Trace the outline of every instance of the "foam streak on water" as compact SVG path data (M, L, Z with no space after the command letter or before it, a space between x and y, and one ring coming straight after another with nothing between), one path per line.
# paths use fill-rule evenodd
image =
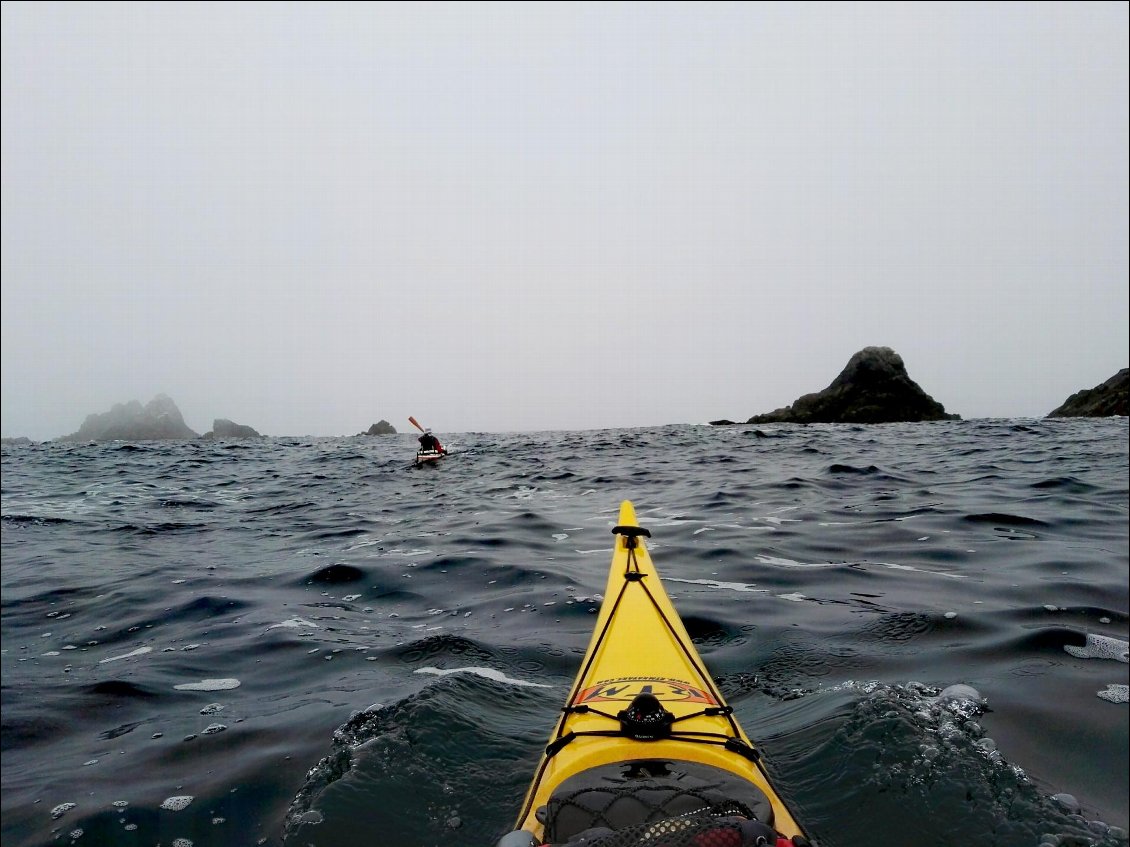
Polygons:
M508 435L454 434L462 449L438 467L412 468L412 434L357 438L5 447L2 472L2 843L7 847L140 844L481 847L508 830L589 640L606 578L619 502L634 500L658 569L705 661L797 814L817 840L843 847L991 844L1001 847L1127 846L1128 441L1126 420L1025 420L904 425L779 427L680 427Z

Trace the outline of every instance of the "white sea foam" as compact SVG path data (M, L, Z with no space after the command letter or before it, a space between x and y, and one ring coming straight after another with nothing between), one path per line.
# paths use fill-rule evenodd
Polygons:
M222 678L218 679L204 679L197 683L185 683L173 686L176 690L199 691L213 691L233 689L239 687L241 683L238 679L230 678Z
M1127 703L1130 699L1130 686L1123 684L1108 684L1107 688L1097 693L1098 697L1113 703Z
M684 579L668 577L663 577L663 582L673 582L704 585L710 587L750 593L768 593L768 589L757 589L748 584L725 582L713 580L697 579Z
M129 653L118 656L111 657L100 660L100 664L107 663L140 655L146 654L152 651L152 647L146 646L137 649Z
M382 542L384 539L374 539L365 538L363 540L358 541L345 549L351 551L362 548L376 545Z
M317 624L299 617L295 617L276 624L271 625L268 629L281 628L292 628L309 627L317 629L321 627Z
M1116 638L1088 633L1086 637L1086 644L1081 647L1074 645L1065 645L1064 648L1069 654L1079 658L1090 659L1094 658L1114 660L1126 663L1130 662L1130 656L1128 656L1128 642Z
M776 595L780 599L788 600L794 602L802 602L807 599L805 595L798 592Z
M930 570L902 564L878 562L861 563L861 564L878 566L893 570L921 573L955 579L966 579L965 575Z
M984 699L977 689L968 685L959 683L953 684L943 689L933 700L938 703L942 703L958 701L967 701L983 705Z
M477 667L469 667L449 669L442 669L431 667L418 668L415 673L429 674L439 676L445 676L458 673L469 673L500 682L522 687L552 688L552 685L537 683L511 678L499 671L491 668Z
M754 558L761 563L780 567L804 569L826 569L854 565L865 567L881 567L891 570L913 572L945 577L953 579L965 579L964 575L935 571L897 563L877 562L827 562L805 563L774 556L758 555Z
M186 808L193 801L194 797L185 795L167 797L160 805L161 809L173 811L180 811Z
M788 567L802 567L806 568L813 567L826 567L831 566L830 563L811 564L801 563L796 561L778 557L763 555L758 555L754 558L765 564Z

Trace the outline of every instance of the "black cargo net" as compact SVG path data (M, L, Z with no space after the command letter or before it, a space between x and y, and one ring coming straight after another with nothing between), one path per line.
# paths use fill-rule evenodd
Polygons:
M671 847L764 847L773 847L776 840L772 832L759 823L732 817L716 817L705 813L666 819L615 830L595 829L581 835L575 840L565 843L562 847L580 846L587 847Z
M669 825L676 828L669 831L676 832L689 821L709 820L717 825L720 817L739 818L756 822L756 813L743 803L723 797L709 788L678 785L669 781L647 780L635 780L621 785L589 785L571 791L554 793L544 810L545 835L549 844L568 842L594 829L607 829L606 835L628 832L644 834L652 827ZM598 843L586 840L586 846ZM657 842L666 846L667 841Z

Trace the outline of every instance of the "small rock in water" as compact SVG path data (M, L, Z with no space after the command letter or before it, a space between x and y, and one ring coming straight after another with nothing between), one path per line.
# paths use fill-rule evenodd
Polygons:
M193 801L194 797L187 795L181 795L179 796L172 796L164 800L160 805L161 809L173 811L180 811L186 808Z
M58 805L51 810L51 815L52 819L57 819L70 810L76 807L76 804L72 802L66 802Z

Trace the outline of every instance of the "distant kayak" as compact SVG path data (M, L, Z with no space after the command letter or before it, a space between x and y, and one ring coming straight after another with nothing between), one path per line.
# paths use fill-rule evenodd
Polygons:
M800 847L811 843L769 780L758 751L743 732L706 669L661 582L642 540L651 534L639 526L631 502L621 505L612 562L604 599L581 668L529 788L514 831L500 838L496 847L551 845L682 847L742 847L761 843L770 847Z
M417 466L427 464L439 462L447 455L446 452L435 450L421 450L417 452L415 461Z

